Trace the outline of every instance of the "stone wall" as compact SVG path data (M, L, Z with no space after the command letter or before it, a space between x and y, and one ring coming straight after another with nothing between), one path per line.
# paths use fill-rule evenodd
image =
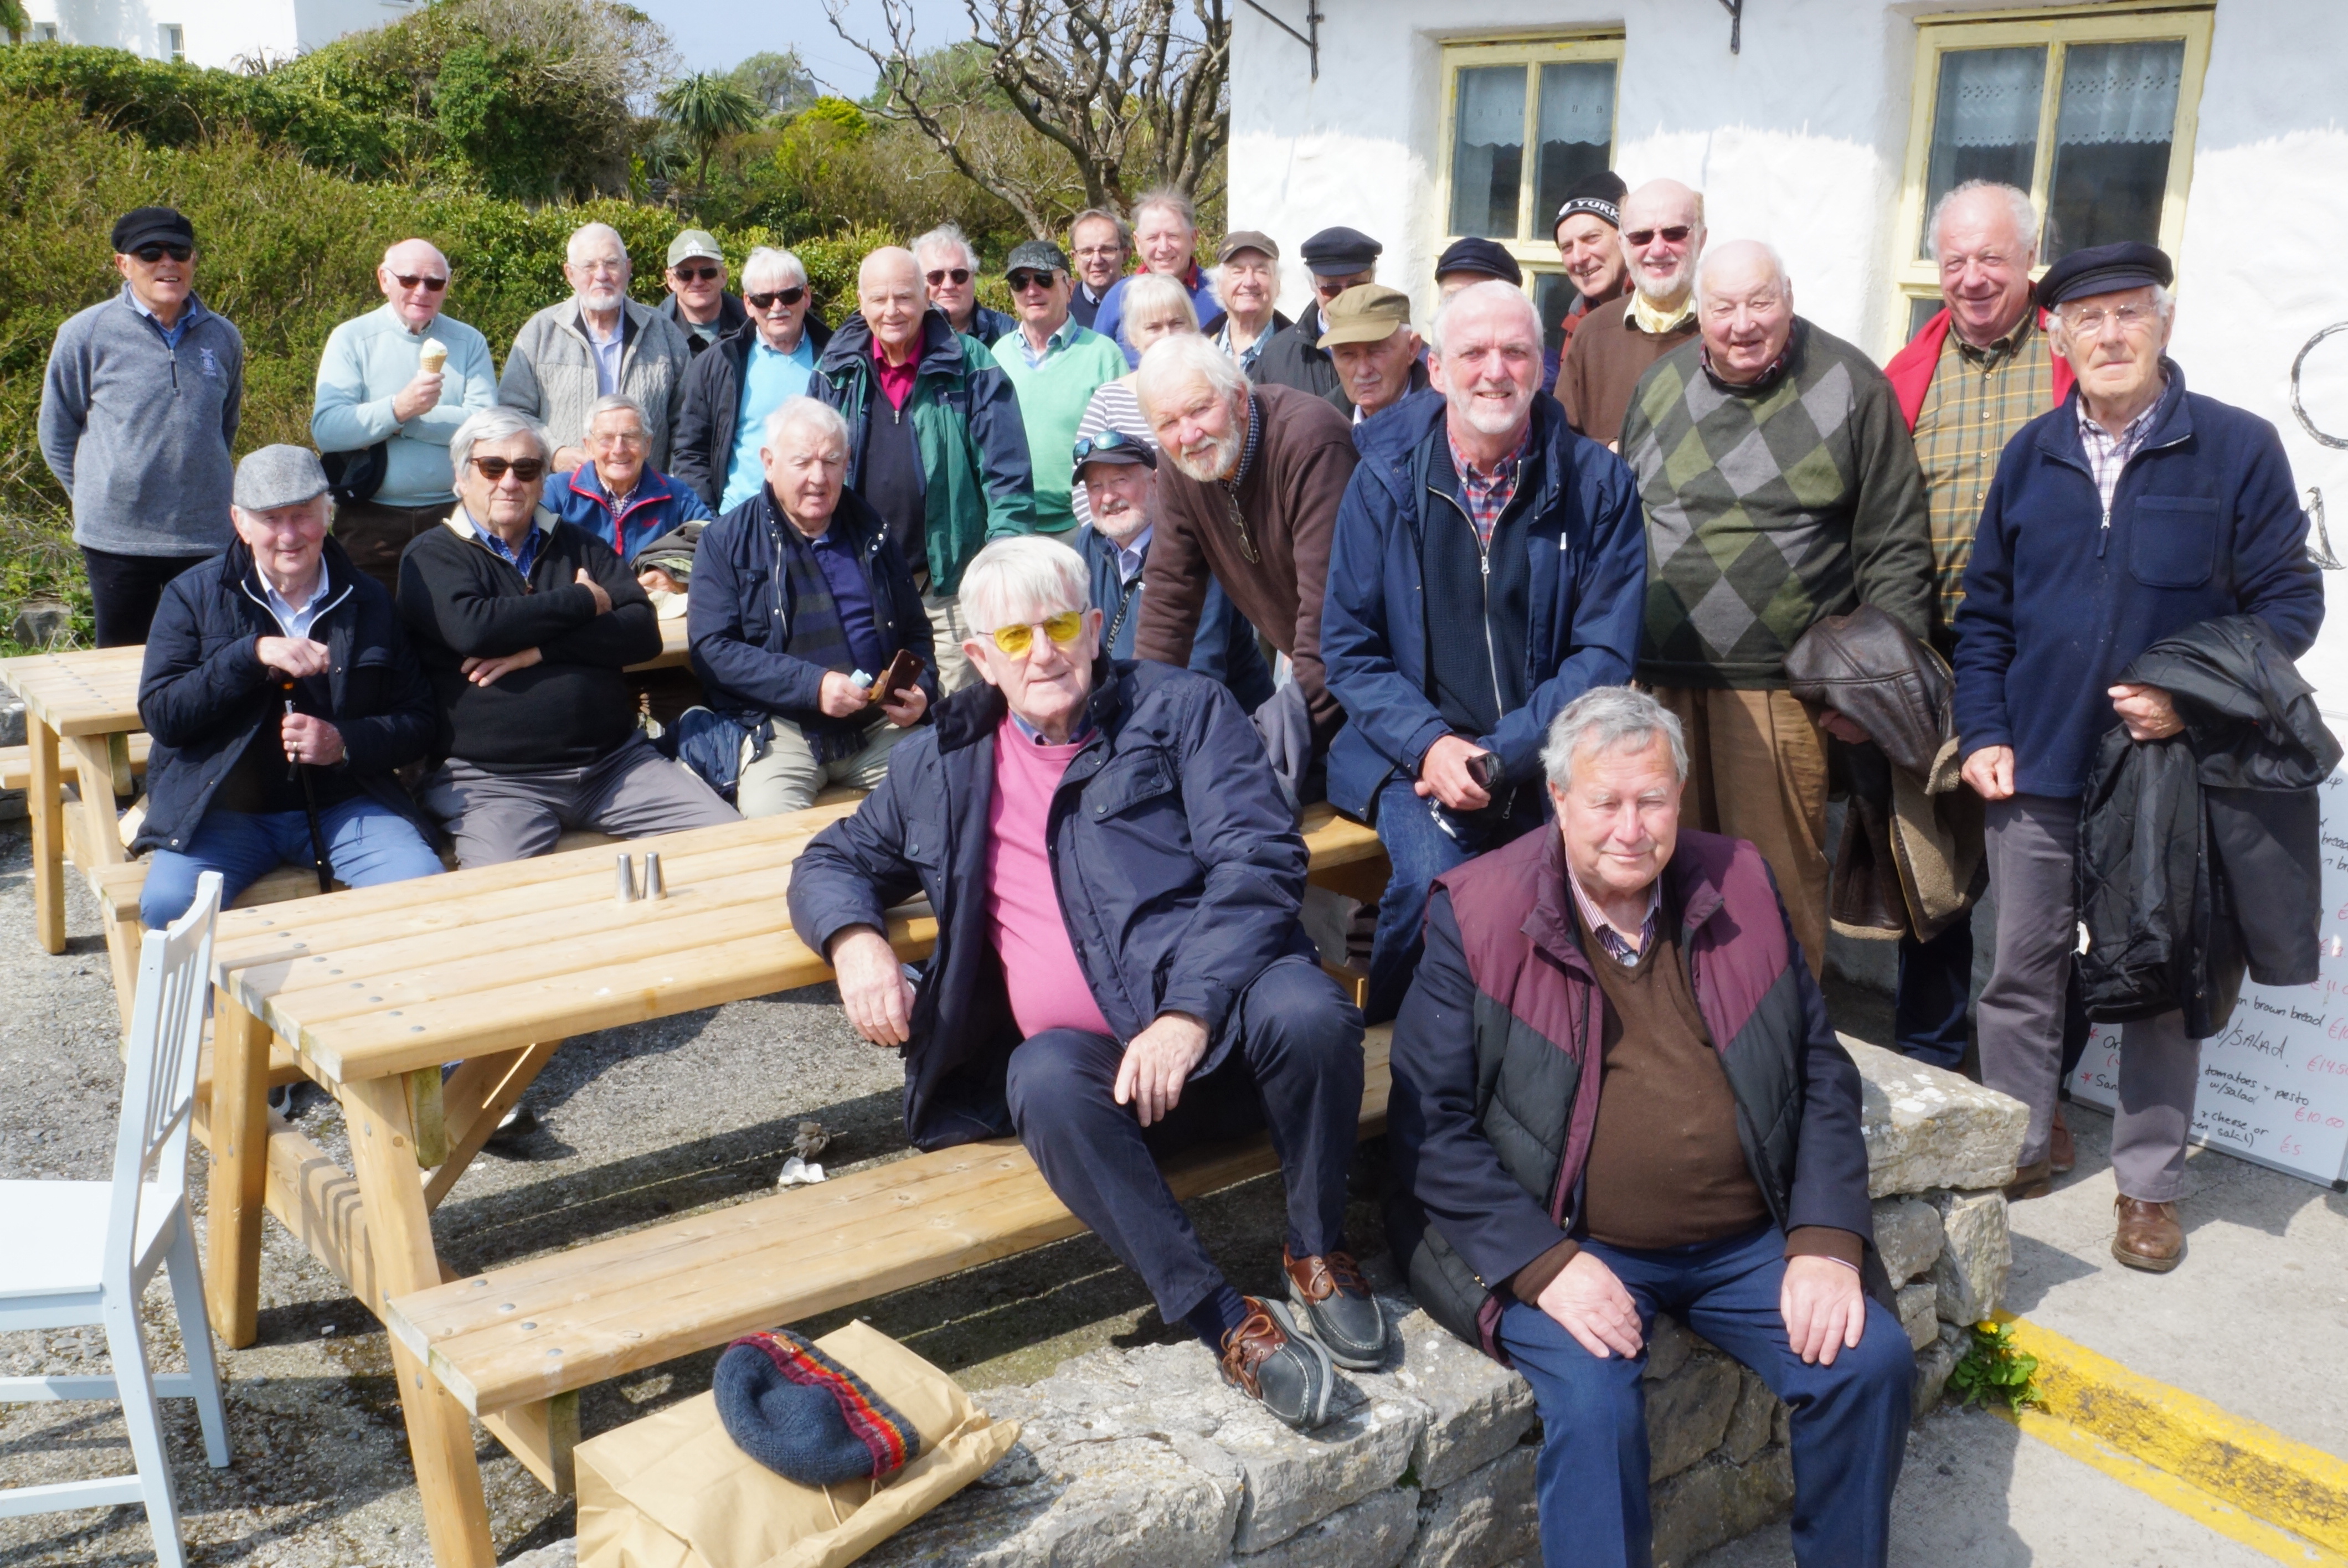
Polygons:
M1344 1375L1328 1426L1295 1434L1220 1383L1208 1351L1195 1343L1089 1352L1033 1385L977 1391L983 1408L1024 1425L1020 1445L982 1481L863 1560L882 1568L1488 1568L1538 1560L1534 1475L1540 1434L1529 1385L1438 1327L1381 1276L1381 1298L1398 1332L1381 1371ZM2011 1260L2003 1186L2023 1136L2023 1107L1953 1075L1851 1041L1861 1071L1877 1238L1918 1363L1917 1413L1938 1402L1969 1325L1995 1307ZM1670 1318L1656 1322L1645 1366L1657 1564L1669 1567L1780 1516L1793 1500L1786 1410L1752 1373Z

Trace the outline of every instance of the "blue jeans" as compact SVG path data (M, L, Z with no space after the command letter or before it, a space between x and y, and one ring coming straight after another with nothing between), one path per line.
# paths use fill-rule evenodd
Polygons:
M1969 911L1928 942L1920 942L1910 934L1899 938L1894 1027L1896 1049L1911 1059L1953 1071L1962 1065L1967 1044L1967 1025L1974 952Z
M1397 1014L1423 951L1425 914L1433 879L1478 856L1508 844L1545 821L1544 794L1536 786L1519 786L1505 815L1492 810L1462 816L1415 794L1412 780L1399 775L1384 785L1377 799L1376 827L1391 865L1391 875L1381 897L1372 951L1365 1020L1371 1025L1389 1021Z
M160 928L185 913L194 899L198 876L205 870L217 870L223 877L222 907L282 863L308 867L314 860L305 812L254 814L207 810L182 852L160 847L154 852L141 894L140 918L148 928ZM412 822L363 794L318 813L334 876L346 886L356 888L440 873L443 865Z
M1899 1319L1870 1298L1860 1344L1839 1351L1832 1366L1805 1363L1791 1350L1778 1305L1785 1267L1783 1234L1772 1226L1733 1240L1668 1251L1631 1251L1587 1242L1584 1246L1612 1269L1635 1302L1643 1333L1652 1334L1654 1314L1663 1310L1753 1370L1789 1408L1795 1498L1792 1548L1801 1568L1867 1568L1886 1563L1890 1505L1910 1424L1914 1360ZM1499 1323L1499 1343L1534 1388L1545 1433L1537 1480L1545 1568L1646 1568L1653 1559L1643 1378L1645 1358L1599 1359L1540 1309L1510 1301Z

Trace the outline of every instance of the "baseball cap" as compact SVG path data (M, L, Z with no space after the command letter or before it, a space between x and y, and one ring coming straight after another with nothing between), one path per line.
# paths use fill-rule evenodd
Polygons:
M723 253L715 237L705 230L690 229L678 233L668 247L666 263L672 269L689 258L704 258L724 261Z
M1217 251L1217 263L1228 262L1241 250L1254 250L1260 251L1275 262L1279 261L1281 253L1276 242L1262 231L1242 230L1231 231L1226 234Z
M1046 271L1066 273L1072 270L1069 259L1060 246L1049 240L1031 239L1014 246L1005 260L1003 275L1006 277L1018 271Z

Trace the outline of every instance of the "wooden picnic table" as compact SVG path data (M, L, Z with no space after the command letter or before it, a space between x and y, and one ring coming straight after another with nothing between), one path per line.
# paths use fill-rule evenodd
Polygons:
M845 801L799 813L640 840L631 849L661 854L667 897L623 905L613 897L613 850L596 848L222 914L214 941L217 994L210 1097L201 1126L212 1153L206 1276L213 1328L233 1348L251 1344L257 1329L262 1213L273 1213L380 1317L392 1299L453 1278L435 1252L429 1215L563 1038L819 983L830 970L790 929L786 897L792 863L814 832L856 807ZM440 1568L490 1568L494 1559L468 1412L396 1336L392 1347L420 1493ZM344 1107L355 1170L348 1173L266 1108L273 1034ZM1305 820L1318 881L1384 866L1375 835L1318 807ZM889 937L901 957L920 958L933 946L936 922L921 907L892 914ZM520 1430L512 1416L483 1415L483 1424L528 1462L546 1434ZM443 1083L444 1062L463 1064Z

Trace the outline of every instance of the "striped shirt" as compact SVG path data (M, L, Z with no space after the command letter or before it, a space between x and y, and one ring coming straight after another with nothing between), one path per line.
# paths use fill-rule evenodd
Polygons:
M1962 582L1988 489L2003 448L2022 426L2054 405L2052 353L2044 333L2036 330L2034 313L2027 311L2013 331L1984 348L1967 343L1953 328L1946 333L1931 381L1914 424L1915 451L1923 474L1941 626L1949 627L1963 597Z
M1646 910L1633 945L1631 935L1619 929L1581 886L1577 878L1569 870L1566 879L1586 924L1606 953L1616 963L1626 967L1636 964L1653 939L1661 901L1661 877L1652 884Z

